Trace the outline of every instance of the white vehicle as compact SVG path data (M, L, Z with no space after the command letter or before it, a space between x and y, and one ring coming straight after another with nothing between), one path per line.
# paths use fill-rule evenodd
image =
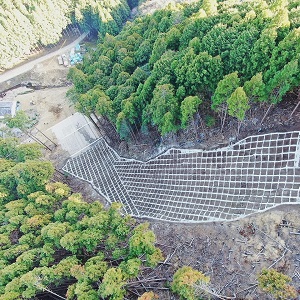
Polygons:
M66 67L69 65L68 60L65 54L62 55L63 65Z
M58 59L58 63L59 65L63 65L63 60L61 56L60 55L56 58Z

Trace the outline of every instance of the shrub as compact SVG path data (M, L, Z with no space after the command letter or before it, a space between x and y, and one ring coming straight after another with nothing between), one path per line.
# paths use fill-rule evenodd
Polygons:
M210 282L210 278L198 271L193 269L192 267L187 266L183 266L183 267L177 270L173 277L173 281L171 285L171 288L173 292L178 294L179 295L181 299L194 300L197 298L194 286L197 282L199 282L207 284Z
M294 287L288 284L288 283L292 281L290 277L279 272L274 269L263 269L261 273L258 278L258 285L261 290L271 295L276 299L288 299L295 298L297 295L296 291Z

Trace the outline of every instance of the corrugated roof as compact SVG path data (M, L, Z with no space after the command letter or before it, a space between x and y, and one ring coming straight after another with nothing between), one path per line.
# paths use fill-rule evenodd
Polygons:
M7 101L0 101L0 118L2 118L6 115L10 115L13 116L15 115L16 107L16 102L14 101L11 102Z

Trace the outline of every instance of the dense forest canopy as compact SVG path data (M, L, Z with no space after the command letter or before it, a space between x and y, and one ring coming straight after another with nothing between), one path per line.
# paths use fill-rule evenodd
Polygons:
M54 287L64 285L67 290L67 299L89 300L100 299L123 299L127 289L127 282L136 277L144 267L153 267L163 259L161 251L155 247L155 235L148 227L147 223L137 224L132 217L120 215L121 205L114 203L107 211L98 200L90 204L86 202L80 194L71 193L70 189L66 184L50 181L55 170L50 162L40 160L41 155L40 146L36 144L19 144L16 139L0 139L0 300L31 299L38 293L46 289L51 291Z
M115 36L108 34L99 43L96 50L87 55L82 64L70 70L69 77L74 82L74 88L69 91L69 96L76 105L78 110L86 114L102 115L115 125L121 137L126 138L134 131L140 129L144 130L154 125L162 135L174 132L192 122L196 112L208 124L212 116L219 116L223 125L228 114L240 123L244 120L251 105L258 102L266 102L275 104L281 101L284 95L299 85L300 79L299 65L300 45L300 8L299 1L278 0L274 1L213 1L203 0L190 5L174 5L150 15L138 17L132 22L128 22L121 32Z
M130 9L128 5L132 6L136 5L135 1L117 0L49 0L14 0L10 1L4 0L0 0L0 68L10 68L23 56L36 47L57 43L62 36L62 32L68 25L74 23L79 24L82 30L98 32L102 34L108 33L115 34L119 32L123 24L130 14Z
M33 299L48 297L76 300L95 300L100 299L121 300L126 298L134 285L140 281L138 275L144 272L156 272L152 269L165 259L161 251L157 246L155 234L150 230L148 223L139 223L130 216L122 214L121 204L112 203L108 210L98 201L89 203L78 193L73 193L67 184L53 181L54 167L49 161L42 160L41 146L37 144L20 144L16 138L0 138L0 300ZM197 296L193 286L198 280L204 280L208 285L211 280L200 272L189 267L183 267L178 269L170 286L172 291L187 299L192 299L189 295ZM144 289L145 293L138 300L157 300L157 295ZM140 285L144 287L142 279ZM184 280L188 277L189 281Z

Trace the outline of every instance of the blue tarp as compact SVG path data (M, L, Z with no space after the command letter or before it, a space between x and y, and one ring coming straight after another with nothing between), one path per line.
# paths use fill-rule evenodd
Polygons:
M75 54L70 55L70 64L73 65L82 61L83 60L83 56L79 53L75 53Z
M75 51L80 51L80 45L78 43L75 47Z

